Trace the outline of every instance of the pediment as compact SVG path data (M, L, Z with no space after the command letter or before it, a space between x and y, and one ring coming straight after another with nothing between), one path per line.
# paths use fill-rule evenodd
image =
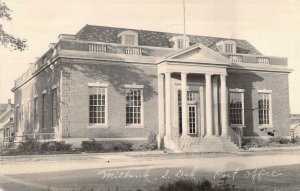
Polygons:
M196 44L198 45L191 47L187 47L189 48L180 51L166 58L165 61L169 61L188 62L198 63L200 64L202 63L207 64L211 64L230 65L231 61L227 58L215 51L201 44Z

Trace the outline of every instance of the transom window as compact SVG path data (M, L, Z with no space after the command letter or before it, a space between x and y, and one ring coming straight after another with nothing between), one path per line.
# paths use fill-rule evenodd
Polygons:
M187 101L196 101L197 92L192 91L188 91L187 94Z
M259 125L270 125L271 123L271 94L269 93L259 93L258 107L259 121Z
M106 88L102 87L90 87L89 89L90 93L89 98L89 123L93 125L94 124L105 124L106 122Z
M139 124L141 124L142 112L142 96L143 92L142 89L127 89L126 92L126 125Z
M235 91L233 89L230 93L229 98L230 96L229 104L229 108L230 124L233 125L239 125L244 126L244 92L243 90L239 90Z

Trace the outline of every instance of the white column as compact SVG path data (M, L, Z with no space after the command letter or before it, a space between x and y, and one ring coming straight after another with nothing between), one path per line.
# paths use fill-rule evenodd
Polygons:
M181 96L182 112L182 135L187 135L188 133L188 122L187 99L187 74L185 73L181 73Z
M199 89L200 100L199 104L200 102L200 125L201 123L200 127L200 131L199 131L201 136L204 136L205 134L205 116L204 111L205 113L204 98L204 86L201 85Z
M163 74L159 74L158 77L158 108L159 126L159 133L157 139L158 143L158 147L160 150L162 145L161 142L165 134L165 111L164 94L165 96L164 89L164 76Z
M212 97L211 78L211 74L205 74L206 84L206 136L212 136L212 104Z
M166 74L165 72L165 103L166 109L165 107L166 129L166 134L167 138L171 139L171 73L167 72Z
M219 118L218 97L219 97L218 94L218 79L216 75L214 78L213 76L213 114L214 114L213 118L214 124L213 122L214 130L214 135L219 135Z
M221 112L221 121L222 131L222 135L223 137L227 137L228 135L227 112L227 100L226 79L226 75L222 75L220 76L221 80Z

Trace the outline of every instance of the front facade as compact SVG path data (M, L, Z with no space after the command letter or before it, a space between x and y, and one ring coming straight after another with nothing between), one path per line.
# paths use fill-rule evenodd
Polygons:
M15 86L12 90L15 95L15 129L17 137L27 138L64 140L78 146L83 140L94 139L102 141L129 141L138 144L146 141L151 132L155 133L160 147L182 151L227 151L234 150L243 138L266 136L272 131L276 135L288 135L289 114L288 87L288 75L290 71L287 67L287 58L264 56L245 40L219 38L148 31L86 25L75 35L60 35L58 42L50 44L50 49L35 62L31 64L29 70L15 81Z

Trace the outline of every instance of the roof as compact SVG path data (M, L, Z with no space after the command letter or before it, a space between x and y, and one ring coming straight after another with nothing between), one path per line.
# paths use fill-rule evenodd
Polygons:
M0 104L0 116L7 110L8 104Z
M78 40L94 41L98 42L111 43L120 43L120 39L118 38L118 34L125 30L129 30L134 31L138 33L138 44L142 46L146 46L163 47L170 48L173 46L173 42L170 41L171 38L175 36L181 35L183 34L174 33L153 31L132 29L125 28L121 28L102 26L89 25L85 25L76 35ZM246 54L252 54L261 55L261 53L252 45L246 40L236 39L232 39L219 37L215 37L192 35L186 35L189 37L191 45L198 43L200 43L216 51L216 43L223 40L235 40L237 47L237 53Z

